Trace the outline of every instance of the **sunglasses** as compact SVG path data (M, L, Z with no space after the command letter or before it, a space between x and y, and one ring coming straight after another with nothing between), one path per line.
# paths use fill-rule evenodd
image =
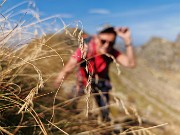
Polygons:
M115 41L109 41L101 39L100 40L102 44L108 43L111 47L112 46L115 44Z

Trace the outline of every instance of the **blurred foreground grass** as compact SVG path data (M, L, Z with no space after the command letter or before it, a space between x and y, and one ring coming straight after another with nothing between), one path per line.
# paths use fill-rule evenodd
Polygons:
M111 103L110 105L112 121L111 123L102 123L99 119L99 109L95 104L91 95L83 95L77 102L77 98L68 99L69 94L71 93L71 89L75 82L75 72L68 79L64 81L60 89L55 89L53 85L54 80L58 73L62 68L75 48L79 47L82 34L82 30L75 28L70 28L62 22L63 26L59 32L51 34L46 34L44 31L41 37L37 36L38 27L39 27L38 23L43 22L36 14L34 16L36 21L25 25L23 21L17 22L17 25L11 24L11 17L10 19L4 15L1 20L2 27L0 39L0 109L0 130L1 134L17 134L21 135L44 134L95 134L95 135L107 133L109 134L115 127L120 126L125 130L122 134L129 132L138 135L155 134L150 131L151 127L156 129L157 124L151 122L148 118L148 122L144 122L139 113L142 110L137 110L136 103L136 99L140 99L140 96L131 97L127 92L129 88L119 80L119 76L116 74L117 68L112 66L111 75L114 88L111 94ZM163 131L156 131L158 135L165 135ZM30 41L27 33L31 33ZM76 102L77 104L77 108L73 107ZM9 23L10 27L3 27L8 24ZM87 118L86 114L88 110L89 114ZM86 102L88 97L90 102ZM128 78L132 77L127 74ZM143 98L141 102L145 102ZM86 108L88 104L90 108ZM123 74L126 73L123 69ZM136 95L133 92L132 95Z
M68 36L64 33L53 36L50 35L33 40L27 45L18 50L2 49L1 58L1 98L0 109L1 113L0 117L2 130L0 131L10 134L83 134L101 134L105 133L112 134L109 132L114 129L115 125L121 125L127 133L133 131L138 135L143 133L146 134L152 134L149 129L156 128L156 123L151 123L146 121L142 121L141 117L138 112L134 103L135 99L131 99L126 95L124 95L121 91L126 88L120 81L118 75L111 73L113 80L114 89L111 94L111 102L110 106L111 110L112 123L102 123L99 119L99 109L95 104L92 97L88 97L91 102L87 102L87 95L80 97L77 97L81 99L76 102L77 98L68 99L68 95L71 94L71 89L75 82L75 77L74 73L66 80L63 83L60 89L55 89L53 85L54 80L57 74L72 53L74 49L79 46L77 37L72 37ZM87 108L87 103L90 107L88 117L86 116ZM112 71L117 71L116 67L112 67ZM77 103L77 109L73 105ZM69 32L73 33L71 28Z

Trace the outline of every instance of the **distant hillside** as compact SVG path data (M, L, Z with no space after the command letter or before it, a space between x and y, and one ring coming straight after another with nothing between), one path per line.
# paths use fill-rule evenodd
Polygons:
M113 81L116 91L118 91L131 100L128 101L137 107L141 114L141 116L149 120L153 121L157 123L170 123L162 129L162 133L155 132L159 135L179 135L180 131L179 129L180 125L180 108L179 104L180 94L180 83L179 85L180 79L180 50L179 35L174 43L164 39L156 37L153 38L148 42L142 46L136 49L137 64L136 68L132 69L128 69L121 67L120 68L122 72L120 76L119 75L120 80L117 79L116 69L112 70L111 69L112 73Z
M179 44L180 47L180 34L179 34L176 39L176 44Z
M68 28L65 32L65 30L60 33L56 34L52 33L42 37L38 39L35 39L32 41L26 46L24 46L17 51L16 54L19 57L25 60L25 61L29 61L33 64L41 71L44 78L48 80L48 85L50 80L53 84L54 78L55 77L56 77L59 70L63 68L64 64L66 63L70 56L77 47L78 49L79 44L78 42L78 38L77 38L80 31L79 29L72 28ZM21 71L32 75L34 74L37 78L38 77L35 71L31 65L26 65L25 70Z
M138 50L138 56L146 60L146 61L149 65L150 66L157 69L166 70L179 71L180 67L180 37L178 37L176 42L171 42L167 40L160 38L155 37L150 40L145 45L141 46Z

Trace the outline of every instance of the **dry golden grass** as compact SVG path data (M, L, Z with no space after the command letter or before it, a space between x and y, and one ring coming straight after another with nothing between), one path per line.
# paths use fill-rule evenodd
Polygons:
M75 22L76 28L74 29L68 29L72 24L67 25L60 19L63 26L53 34L48 34L40 27L41 33L38 33L37 27L39 23L43 23L44 21L52 19L54 17L50 17L45 19L40 19L38 14L33 14L34 21L27 24L23 24L21 19L15 26L11 24L11 18L6 17L6 13L2 17L1 24L0 47L0 88L1 86L0 95L0 132L10 135L13 134L88 134L101 134L112 131L114 128L115 124L111 123L100 123L97 119L96 113L101 109L93 106L92 97L90 90L84 96L67 99L63 91L69 89L72 85L73 75L67 80L57 89L53 88L53 83L56 76L60 69L62 69L64 65L75 48L79 46L83 51L83 40L81 36L83 31L83 29L78 30L79 24L82 29L82 24L79 22ZM152 134L149 130L151 128L141 128L141 119L135 108L136 107L126 107L123 101L117 95L111 95L114 100L110 107L116 107L116 109L122 108L121 112L121 116L127 116L131 118L131 120L136 120L138 127L130 126L127 131L120 134L124 134L127 132L139 135ZM80 107L75 109L73 107L73 103L77 103ZM127 126L127 123L119 123L116 125L123 125ZM11 26L6 28L5 29L6 22ZM9 12L15 8L17 7L15 6L7 11ZM39 34L44 34L40 37L36 36ZM24 2L19 5L26 4L26 2ZM69 87L63 87L67 85ZM80 100L76 99L80 98Z

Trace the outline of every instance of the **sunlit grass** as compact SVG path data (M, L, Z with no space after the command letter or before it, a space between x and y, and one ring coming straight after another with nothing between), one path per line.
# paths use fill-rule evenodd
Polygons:
M0 89L0 132L5 133L9 135L14 134L84 134L100 134L114 130L114 123L103 123L98 120L100 108L93 104L93 95L88 87L86 94L80 97L75 97L71 99L67 99L63 91L66 90L71 89L71 86L67 87L63 84L74 85L69 83L73 79L73 75L62 83L58 89L53 88L53 82L59 71L67 61L69 56L71 55L75 48L79 47L84 50L83 40L82 36L83 30L82 24L79 20L67 25L62 19L57 16L53 16L42 19L36 10L36 5L32 2L23 2L10 8L3 12L0 19L1 24L0 37ZM143 128L142 125L141 118L136 108L131 106L127 107L123 100L115 94L110 94L113 100L109 107L115 107L118 111L120 108L122 117L129 117L133 120L138 121L135 130L140 129L145 134L152 134L149 130L149 128ZM52 33L47 33L46 29L50 29L52 27L44 29L43 24L47 24L55 20L61 22L60 28ZM25 4L26 4L33 9L21 9L20 7ZM129 126L127 132L135 132L133 126ZM73 103L77 103L80 108L73 108ZM120 75L119 66L114 59L119 75ZM14 18L20 18L16 22ZM122 125L125 123L118 123L118 125ZM1 5L5 4L5 0ZM124 132L120 134L124 134L127 131ZM15 10L15 13L11 12ZM73 26L75 28L69 28Z

